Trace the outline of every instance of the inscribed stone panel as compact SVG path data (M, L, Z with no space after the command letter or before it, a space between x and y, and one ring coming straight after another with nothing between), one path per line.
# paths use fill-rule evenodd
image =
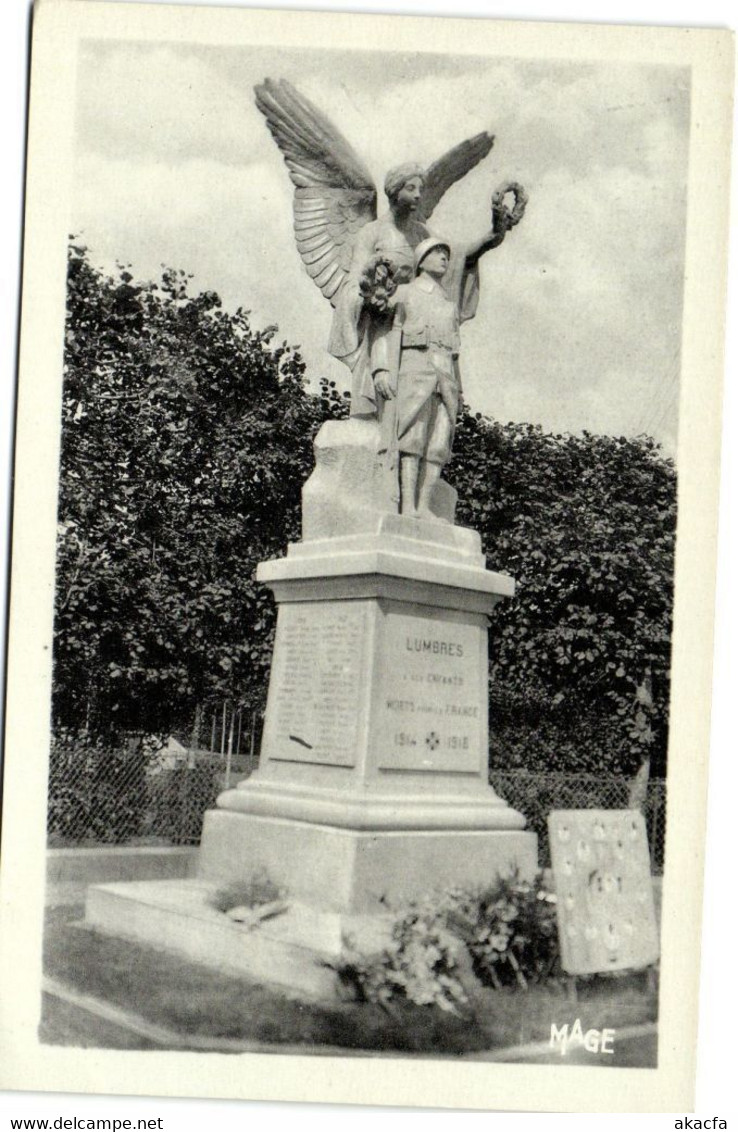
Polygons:
M583 974L648 966L658 958L659 946L654 909L649 853L643 816L636 810L570 810L552 812L548 819L552 865L557 901L559 935L563 968L571 974Z
M377 738L378 764L381 769L471 772L478 771L485 741L487 704L481 700L480 666L482 657L479 626L436 618L390 613L387 618L384 639L385 668L382 675Z
M367 609L359 603L325 604L285 604L280 608L271 677L267 724L268 754L271 759L351 767L356 763L359 713L361 704L363 646Z

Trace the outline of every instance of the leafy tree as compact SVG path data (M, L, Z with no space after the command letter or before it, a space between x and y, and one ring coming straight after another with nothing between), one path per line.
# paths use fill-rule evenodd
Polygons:
M651 438L551 435L532 425L500 424L462 410L449 475L460 494L459 521L481 531L490 568L514 575L517 585L515 600L499 604L492 618L490 684L493 751L500 765L545 769L633 771L649 756L657 773L665 769L668 710L673 564L676 517L676 477L674 467Z
M275 327L256 332L243 309L227 314L213 291L190 297L185 273L165 269L159 283L136 284L122 265L112 277L92 267L85 246L72 241L69 252L60 485L53 711L57 724L106 729L168 730L188 723L197 704L227 700L257 707L263 704L275 614L269 593L253 581L257 562L284 552L286 543L299 537L301 487L312 465L312 437L324 419L345 414L345 401L327 385L320 399L305 392L303 360L285 343L274 345Z

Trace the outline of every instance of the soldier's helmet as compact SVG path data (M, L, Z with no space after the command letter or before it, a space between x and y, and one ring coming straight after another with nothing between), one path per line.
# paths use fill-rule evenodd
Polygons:
M451 248L449 243L442 238L436 237L428 237L417 245L414 255L414 275L418 275L423 259L433 250L439 247L445 249L450 257L451 253Z

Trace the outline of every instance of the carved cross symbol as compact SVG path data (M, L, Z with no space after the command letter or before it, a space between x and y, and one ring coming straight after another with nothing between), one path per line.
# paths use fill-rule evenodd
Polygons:
M426 737L425 742L430 750L436 750L440 744L440 738L435 731L431 731Z

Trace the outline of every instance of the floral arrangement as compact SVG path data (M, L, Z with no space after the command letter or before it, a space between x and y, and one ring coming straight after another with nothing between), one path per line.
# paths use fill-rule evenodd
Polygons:
M461 1013L469 1001L460 972L460 953L464 946L446 927L436 908L426 902L413 906L393 925L391 941L387 948L379 954L362 955L354 950L351 940L347 940L347 952L333 967L344 985L350 989L356 999L389 1008L395 999L404 999L419 1005L436 1005L446 1011Z
M380 255L373 258L365 267L359 281L359 289L366 307L376 314L385 314L389 309L391 300L399 285L409 281L411 274L407 268L398 267L394 262L385 256Z
M219 911L227 913L234 908L241 906L251 908L269 905L282 900L285 895L285 889L273 882L264 870L260 870L251 876L240 881L235 881L214 893L210 903Z
M475 983L495 987L516 986L523 989L559 974L555 895L545 886L541 875L530 883L513 876L480 890L454 889L409 905L392 926L391 942L380 954L360 955L349 941L340 962L331 965L359 1000L389 1007L393 1000L404 999L419 1005L435 1005L443 1010L459 1014L469 1010L469 992Z
M474 972L482 983L499 988L514 983L526 990L529 984L544 981L558 971L558 934L555 895L545 887L541 878L532 883L514 878L502 879L489 889L474 893L455 892L450 894L445 914L450 929L462 939L470 954Z

